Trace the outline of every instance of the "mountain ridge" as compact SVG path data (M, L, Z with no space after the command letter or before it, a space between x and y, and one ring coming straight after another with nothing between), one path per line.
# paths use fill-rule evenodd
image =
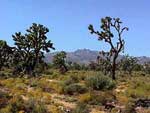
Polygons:
M92 61L96 61L97 56L99 55L99 51L87 49L77 49L76 51L70 52L66 52L67 54L67 61L75 62L78 63L83 64L87 64L91 62ZM46 54L45 55L45 59L44 59L47 63L51 63L54 55L58 53L60 51L55 52ZM144 56L137 56L139 57L135 57L138 59L138 63L143 64L147 62L150 62L150 57ZM120 55L118 59L120 59L125 55Z

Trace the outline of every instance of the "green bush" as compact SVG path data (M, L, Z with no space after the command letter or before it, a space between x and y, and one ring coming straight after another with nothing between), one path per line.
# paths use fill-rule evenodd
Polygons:
M5 106L7 107L2 107L4 108L0 109L0 113L12 113L11 108L12 110L11 106Z
M10 111L10 113L17 113L21 110L24 109L24 103L23 99L19 96L15 96L9 101L9 105L8 106L10 107L8 107Z
M83 94L79 96L79 102L88 104L93 105L104 105L108 102L114 102L116 99L115 95L111 92L106 91L104 92L97 92L91 91L93 92L90 92Z
M31 79L29 83L29 86L32 87L37 87L38 86L38 82L37 79Z
M74 75L72 75L68 77L64 82L65 85L69 85L74 83L78 83L79 81L79 80L78 76Z
M111 89L113 89L115 86L115 82L110 78L106 76L102 75L95 75L93 76L88 76L86 79L86 84L87 86L96 90Z
M32 98L30 99L28 99L30 100L25 103L26 112L28 113L32 112L30 113L47 113L46 107L45 107L43 103L36 100Z
M80 93L85 93L87 90L87 88L83 85L77 83L73 83L75 84L72 84L64 86L64 93L72 95L73 94L78 93L82 94Z
M10 99L9 104L1 109L0 108L0 113L19 113L21 111L24 113L48 113L45 106L41 101L36 100L32 98L31 97L28 101L24 101L20 96L14 96L14 97Z

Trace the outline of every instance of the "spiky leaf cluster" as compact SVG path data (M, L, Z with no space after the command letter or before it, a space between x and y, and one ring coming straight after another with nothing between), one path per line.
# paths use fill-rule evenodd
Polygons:
M100 54L105 55L110 57L114 55L115 53L117 54L122 51L123 51L125 42L124 39L122 39L123 30L124 31L129 29L127 27L123 27L122 29L121 25L122 23L119 18L118 18L104 17L106 18L102 18L101 21L101 27L100 25L101 31L95 31L93 25L89 25L88 29L90 30L91 34L96 34L98 36L98 40L103 41L105 41L107 44L108 42L111 48L108 52L101 51ZM114 35L113 31L115 30L117 34L117 38L118 40L115 45L113 42Z
M66 59L66 55L67 55L65 51L62 51L60 52L55 55L54 54L53 60L53 64L56 68L60 68L60 67L65 65Z
M11 57L12 53L12 51L11 47L8 46L6 42L7 41L0 40L0 69L4 66L10 66Z
M16 48L17 46L17 51L15 51L15 55L17 56L18 54L20 57L18 60L16 57L16 63L19 59L19 64L21 61L21 65L23 65L25 69L26 68L30 68L30 70L34 70L36 66L37 66L41 63L39 62L43 62L44 54L44 52L50 52L50 49L54 49L53 44L50 40L48 41L47 42L47 37L46 35L49 31L50 30L46 27L40 24L33 23L31 27L30 27L26 30L26 34L21 34L21 32L18 32L14 34L16 35L12 35L13 39L15 42Z

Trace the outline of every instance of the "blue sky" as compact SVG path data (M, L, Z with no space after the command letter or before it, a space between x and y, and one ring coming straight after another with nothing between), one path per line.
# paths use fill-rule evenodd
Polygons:
M63 50L68 51L73 51L77 49L86 48L94 50L108 49L105 45L100 43L95 36L91 35L88 30L88 25L93 24L98 30L100 23L100 18L107 16L118 17L123 21L123 25L129 27L129 31L124 33L124 38L126 42L125 49L125 54L137 56L150 56L150 0L0 0L0 40L6 40L11 46L13 43L11 35L19 31L24 32L26 28L28 28L34 22L42 24L48 27L51 30L48 34L48 39L52 40L57 51Z

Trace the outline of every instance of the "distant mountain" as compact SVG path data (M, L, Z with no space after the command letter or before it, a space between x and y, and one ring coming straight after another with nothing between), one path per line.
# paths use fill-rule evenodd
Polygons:
M99 54L99 53L98 51L94 51L89 49L79 49L73 52L67 52L67 61L78 62L76 63L86 64L90 63L92 61L96 61L96 59ZM45 55L45 61L49 63L51 63L54 55L58 53L59 52L52 52L54 53L49 53ZM150 57L142 56L141 57L137 57L137 60L138 58L140 64L144 64L146 62L150 62ZM120 55L118 59L120 59L124 57Z
M79 63L83 64L87 64L91 61L95 61L99 53L98 51L94 51L87 49L79 49L73 52L67 52L67 61L70 61ZM50 53L45 55L45 61L48 62L52 62L53 56L59 52L53 52L55 53Z
M150 57L142 56L141 57L137 57L139 63L142 64L147 63L145 62L150 62Z

